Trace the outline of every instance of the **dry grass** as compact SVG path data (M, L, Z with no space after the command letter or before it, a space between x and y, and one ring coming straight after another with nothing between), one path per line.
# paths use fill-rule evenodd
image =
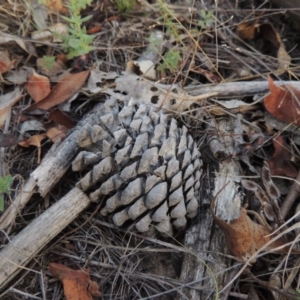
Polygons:
M104 23L102 30L97 34L93 42L97 50L90 54L89 67L97 60L101 60L101 69L106 72L115 71L119 73L123 71L127 61L137 57L145 48L152 28L168 32L173 25L179 37L166 33L166 48L175 48L181 53L182 59L176 70L160 72L161 83L172 83L183 82L185 86L196 83L210 83L208 78L196 71L200 68L207 70L222 82L247 81L255 79L264 79L277 68L277 60L273 53L264 53L261 44L247 44L236 35L235 30L237 24L260 17L261 21L279 22L275 24L294 60L288 70L280 79L285 80L296 79L300 76L299 61L300 55L298 47L294 47L298 41L297 35L289 33L290 28L284 26L280 10L267 10L260 8L248 8L243 11L236 8L236 1L222 0L219 4L213 23L201 32L198 25L200 10L209 10L211 7L196 3L194 7L187 7L180 4L172 5L165 1L147 5L152 9L146 13L133 11L123 15L120 19L112 22L106 22L106 18L117 13L114 7L109 6L106 10L101 7L90 7L83 14L94 16L86 25L90 26L99 19ZM103 299L174 299L180 293L184 299L183 288L202 290L209 300L211 296L200 281L183 284L179 277L182 254L193 255L170 238L164 241L143 237L114 226L98 214L99 206L93 205L49 244L7 289L0 294L0 299L25 299L27 296L32 299L63 299L63 291L60 283L49 275L47 268L50 261L57 261L76 268L90 267L92 278L98 282L103 293ZM250 291L264 299L272 297L270 292L280 294L277 299L292 299L291 293L299 288L300 283L298 279L299 261L295 256L280 256L266 253L261 258L257 252L258 263L250 271L241 273L248 265L235 264L232 268L225 268L224 273L241 267L241 271L230 281L232 295L230 299L238 299ZM29 2L0 0L0 30L10 34L22 36L31 41L30 34L34 29L32 22L33 10ZM10 237L1 232L1 242L4 244L75 185L77 179L74 174L68 174L64 182L59 184L45 199L35 195L19 215ZM5 163L11 174L16 177L14 184L14 190L7 201L8 205L29 175L36 167L36 149L23 150L17 146L6 150ZM212 104L204 101L202 107L197 106L193 112L182 118L185 123L189 124L191 130L205 148L204 138L210 135L210 129L195 121L201 108ZM19 58L17 66L35 67L35 60L27 56L14 45L11 51ZM84 103L96 100L83 94L80 101L75 102L74 116L80 118L91 107L88 105L78 109ZM63 52L59 47L44 47L38 49L40 57L46 54L54 55ZM280 276L283 288L271 285L269 281L274 272ZM50 25L61 19L58 14L52 14L48 20ZM30 103L26 97L14 111L20 110ZM6 93L14 88L0 82L2 91ZM9 129L18 136L19 124ZM46 143L42 149L44 155L51 145ZM252 157L256 164L261 158L257 156ZM297 223L288 230L299 229ZM218 260L210 259L210 264L217 264ZM199 259L206 261L208 256L203 255ZM219 275L207 273L207 278ZM269 134L268 129L263 127L264 134ZM217 118L209 114L208 118ZM166 10L162 14L162 7Z

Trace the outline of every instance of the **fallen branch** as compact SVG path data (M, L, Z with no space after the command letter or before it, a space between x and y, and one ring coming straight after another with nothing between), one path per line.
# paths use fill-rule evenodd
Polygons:
M13 239L3 249L0 253L0 290L5 287L5 285L9 283L40 250L69 224L90 204L90 200L79 188L74 188L66 195L33 221Z
M245 82L241 81L239 82L234 82L222 83L214 85L206 85L188 86L184 88L184 91L194 96L199 95L213 93L217 93L219 98L226 97L241 97L259 94L266 93L269 91L268 81L253 81ZM274 81L274 84L279 86L284 85L289 85L294 88L300 90L300 81Z
M227 299L230 291L230 287L221 293L219 293L223 287L236 273L238 269L234 268L228 271L228 258L223 255L218 255L219 251L226 252L227 247L225 239L219 237L223 235L215 228L213 219L209 209L211 199L221 190L220 195L216 204L218 216L225 219L235 219L239 216L241 203L239 193L239 168L237 161L231 161L220 165L216 176L208 175L210 178L206 179L208 187L214 184L214 189L211 196L209 188L205 189L210 193L200 200L202 205L201 218L198 223L187 230L185 237L185 247L189 250L190 254L185 254L180 278L185 283L199 281L196 287L201 287L201 290L191 289L184 289L183 296L179 294L176 300L190 299L192 300L201 299ZM217 124L215 132L222 133L211 138L210 146L211 150L215 157L228 157L232 151L234 144L232 137L228 132L233 132L234 129L231 121L222 121ZM215 262L206 262L206 256L207 256ZM215 172L210 164L210 174ZM227 134L221 135L226 132Z
M95 112L101 110L103 104L99 104L88 114L81 120L75 128L63 142L59 142L54 144L43 159L41 164L31 173L30 177L23 188L19 193L10 206L5 210L0 219L0 230L8 229L7 234L13 224L17 215L25 206L30 199L33 193L38 192L44 197L52 189L56 183L58 183L70 166L75 156L78 152L76 140L77 132L84 124L88 123L92 125L97 124L99 121Z

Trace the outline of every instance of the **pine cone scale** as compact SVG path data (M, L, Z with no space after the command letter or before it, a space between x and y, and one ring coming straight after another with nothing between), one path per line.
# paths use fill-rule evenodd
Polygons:
M104 216L110 216L117 227L134 222L137 230L141 232L151 234L156 230L164 234L173 234L174 229L181 229L185 227L187 222L186 218L193 217L197 214L202 162L196 144L188 133L186 127L178 128L176 120L169 117L162 112L152 111L150 107L142 104L138 107L124 105L121 109L117 101L109 100L105 105L107 113L100 117L99 125L91 126L87 124L80 130L77 140L78 145L82 150L73 162L72 166L74 171L85 171L86 173L76 185L87 193L92 201L104 200L104 206L99 213Z

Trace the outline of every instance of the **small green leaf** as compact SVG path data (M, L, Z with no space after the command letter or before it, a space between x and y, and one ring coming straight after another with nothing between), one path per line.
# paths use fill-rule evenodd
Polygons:
M71 35L75 36L79 36L80 34L81 33L77 33L79 32L71 28L68 29L68 30Z
M73 21L72 19L65 16L61 16L61 18L70 23Z
M82 23L87 21L92 18L92 15L88 15L90 16L87 16L83 18L81 18L81 21Z
M178 66L181 59L180 55L180 51L171 49L164 54L164 60L163 62L158 68L159 71L163 71L167 69L171 72L175 71Z
M53 56L43 56L41 63L43 67L47 70L53 69L52 68L54 65L55 61L55 57Z
M2 196L0 196L0 211L3 211L4 209L4 200Z
M0 177L0 193L9 193L9 189L11 184L12 184L13 180L13 177L10 175L8 175L4 177Z
M75 38L70 38L68 42L68 44L71 48L76 49L80 47L81 45L81 44L80 40L79 40Z
M62 34L58 36L63 42L61 46L67 53L67 57L70 59L76 56L79 56L87 53L95 49L94 47L90 46L95 36L86 34L86 27L82 24L92 18L92 14L81 18L81 10L85 8L92 3L92 0L69 0L67 6L70 12L70 17L61 16L69 25L68 30L68 34ZM134 1L132 0L126 0L129 1Z
M85 35L81 37L83 38L82 39L86 45L88 45L93 41L94 37L95 36Z
M13 181L13 177L10 175L8 175L4 177L0 177L0 194L4 193L8 194L10 191L10 187ZM3 211L4 209L4 200L1 194L0 197L0 211Z

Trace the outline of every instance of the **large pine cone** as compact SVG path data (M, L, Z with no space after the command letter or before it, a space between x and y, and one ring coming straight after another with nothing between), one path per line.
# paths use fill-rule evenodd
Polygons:
M92 201L105 200L105 205L101 211L102 216L110 215L117 226L134 223L139 232L152 234L157 230L163 234L173 235L173 226L177 229L183 229L186 225L187 219L197 216L202 161L196 144L188 133L186 127L178 128L176 120L168 116L161 111L156 112L146 105L132 106L125 105L121 108L117 101L109 100L105 102L105 111L100 118L99 125L92 126L87 124L79 131L77 140L78 146L83 149L72 163L73 171L79 171L90 170L76 185L87 193Z

